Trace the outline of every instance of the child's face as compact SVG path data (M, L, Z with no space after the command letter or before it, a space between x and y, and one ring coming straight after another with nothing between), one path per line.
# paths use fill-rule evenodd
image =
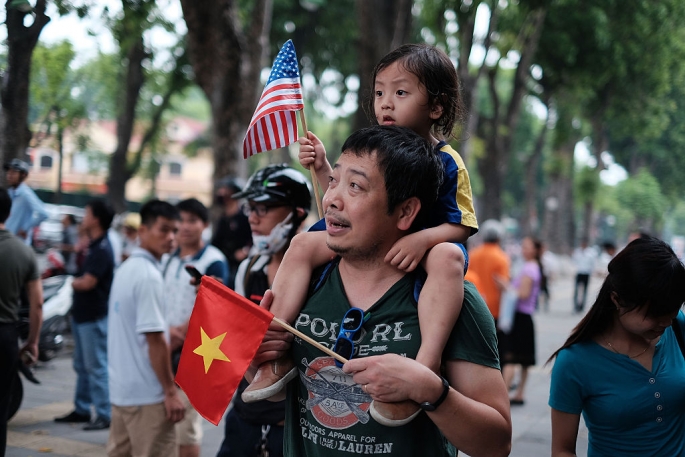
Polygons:
M431 107L428 103L428 95L425 88L419 81L417 76L405 70L401 64L394 62L377 74L374 84L374 111L378 125L395 125L410 128L425 138L429 138L431 126L442 115L442 108L438 106Z

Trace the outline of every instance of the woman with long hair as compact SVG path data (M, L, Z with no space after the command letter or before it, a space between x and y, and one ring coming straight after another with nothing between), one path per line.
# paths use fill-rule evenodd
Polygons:
M507 288L512 288L516 289L517 299L511 333L504 335L501 348L501 354L504 380L507 387L511 388L517 364L521 366L519 383L510 401L512 405L522 405L524 401L524 395L529 367L535 365L536 361L535 352L535 330L532 315L535 311L540 291L546 281L541 260L543 246L540 241L531 237L525 237L521 243L521 251L524 261L520 274L509 284L501 284Z
M676 332L685 326L685 315L679 311L685 299L685 268L667 244L654 237L635 239L608 264L608 274L591 309L576 327L562 347L553 354L550 361L556 358L552 373L550 399L552 426L552 456L574 456L581 412L589 432L588 456L667 456L685 455L685 361Z

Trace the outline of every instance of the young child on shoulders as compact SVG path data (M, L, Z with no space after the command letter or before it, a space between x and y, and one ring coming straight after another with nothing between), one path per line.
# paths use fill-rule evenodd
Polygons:
M376 121L379 125L395 125L409 128L430 142L443 161L445 173L438 200L431 213L428 227L399 239L384 260L402 271L411 272L420 264L428 275L418 300L418 314L422 340L416 360L438 373L440 367L442 352L459 315L464 297L463 280L468 264L467 252L462 243L478 230L468 173L459 154L443 140L451 136L455 123L460 120L464 111L456 69L446 54L437 48L423 44L409 44L400 47L383 57L374 70L372 106ZM293 323L306 298L313 270L331 260L335 256L326 246L326 231L300 233L292 241L273 283L274 301L270 310L278 317ZM257 401L277 394L287 382L297 375L291 360L282 359L261 365L252 383L243 394L243 401ZM310 131L300 139L299 161L304 167L311 168L326 191L332 172L323 143ZM401 425L413 419L420 410L413 402L385 403L374 401L372 416L386 425Z

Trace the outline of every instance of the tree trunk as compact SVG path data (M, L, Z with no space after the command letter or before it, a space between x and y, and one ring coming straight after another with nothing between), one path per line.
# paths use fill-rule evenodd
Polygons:
M128 164L128 155L129 147L134 128L136 108L139 98L141 88L144 82L144 76L142 64L147 55L144 46L142 33L140 29L141 35L121 43L130 43L130 47L126 51L125 57L126 67L126 75L120 97L120 109L117 119L117 146L110 159L110 167L108 181L108 198L117 214L126 210L125 188L127 182L133 174Z
M537 234L540 225L537 212L538 194L538 173L550 121L550 112L548 103L545 103L548 108L547 118L545 124L538 135L533 152L526 162L525 173L525 192L524 213L522 217L521 224L523 235L529 236Z
M64 148L64 127L58 126L57 134L58 154L59 158L58 173L58 177L57 188L55 191L53 202L57 204L61 203L62 195L63 170Z
M193 0L181 0L184 18L188 29L187 44L190 61L194 70L196 81L207 97L211 106L212 120L212 142L215 166L214 177L218 179L228 175L246 177L248 164L242 158L242 142L261 90L260 73L262 68L269 63L266 58L269 53L268 35L272 16L272 0L258 0L252 3L251 20L245 32L239 20L238 2L231 0L199 1Z
M460 148L459 152L468 167L471 153L471 140L475 133L477 128L479 117L477 89L479 81L486 68L485 60L492 41L492 33L496 30L496 26L499 15L499 9L496 0L489 5L491 12L488 28L483 43L485 51L482 62L475 73L470 72L469 62L473 46L473 35L475 28L476 8L460 28L460 52L457 70L462 87L462 92L464 104L466 110L463 128L459 135L460 143Z
M523 38L520 48L520 58L515 72L513 88L505 111L500 107L495 85L496 69L490 72L490 94L493 99L493 104L497 106L493 113L493 117L488 122L492 124L489 138L487 142L488 147L485 157L480 160L478 166L482 176L485 190L484 200L481 205L480 213L482 220L493 218L498 220L502 215L501 192L511 153L511 146L520 115L524 95L526 94L530 67L539 42L546 14L546 6L530 13L523 25L521 30Z
M28 125L29 95L30 75L32 54L42 30L51 19L45 14L46 0L37 0L33 10L34 18L33 23L28 27L24 25L24 19L28 13L11 6L12 0L6 0L7 45L8 49L6 70L2 76L2 85L0 89L0 102L2 106L2 111L0 117L0 162L5 162L15 158L20 158L24 159L31 135ZM4 183L4 173L0 179L0 183Z
M556 171L549 175L550 182L545 197L545 210L541 237L545 240L550 251L560 254L570 254L573 248L575 235L575 229L573 205L573 155L576 141L574 139L563 145L554 152L556 160L561 164ZM564 165L568 166L565 170Z
M373 1L363 0L355 0L355 7L358 20L360 37L357 44L359 64L358 64L360 83L358 98L359 102L357 111L354 116L353 131L375 123L373 109L369 104L372 94L372 82L373 71L379 60L390 51L405 43L410 35L411 29L411 10L413 2L406 0L377 0Z

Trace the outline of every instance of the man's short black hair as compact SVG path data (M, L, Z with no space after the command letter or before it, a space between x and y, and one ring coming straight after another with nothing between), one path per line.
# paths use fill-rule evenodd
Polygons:
M89 207L93 215L99 222L99 224L103 231L107 231L110 227L115 214L114 210L106 201L100 200L95 199L90 201L86 204L86 207Z
M9 216L12 204L12 201L6 189L0 186L0 223L5 223Z
M388 202L388 214L392 213L398 205L412 197L417 197L421 203L421 210L415 221L412 231L422 227L431 208L436 202L439 189L443 181L444 168L441 160L429 142L409 128L394 126L373 126L356 131L348 137L342 147L342 154L350 153L360 157L375 154L380 173L384 176Z
M75 225L77 222L75 216L72 214L65 214L65 216L71 225Z
M179 220L179 213L176 207L169 203L158 199L153 199L144 204L140 210L141 224L146 225L148 228L154 225L158 217L162 217L171 220Z
M208 223L209 219L209 211L205 205L195 198L190 198L177 203L176 207L179 212L187 212L192 214L196 216L201 219L204 223Z

